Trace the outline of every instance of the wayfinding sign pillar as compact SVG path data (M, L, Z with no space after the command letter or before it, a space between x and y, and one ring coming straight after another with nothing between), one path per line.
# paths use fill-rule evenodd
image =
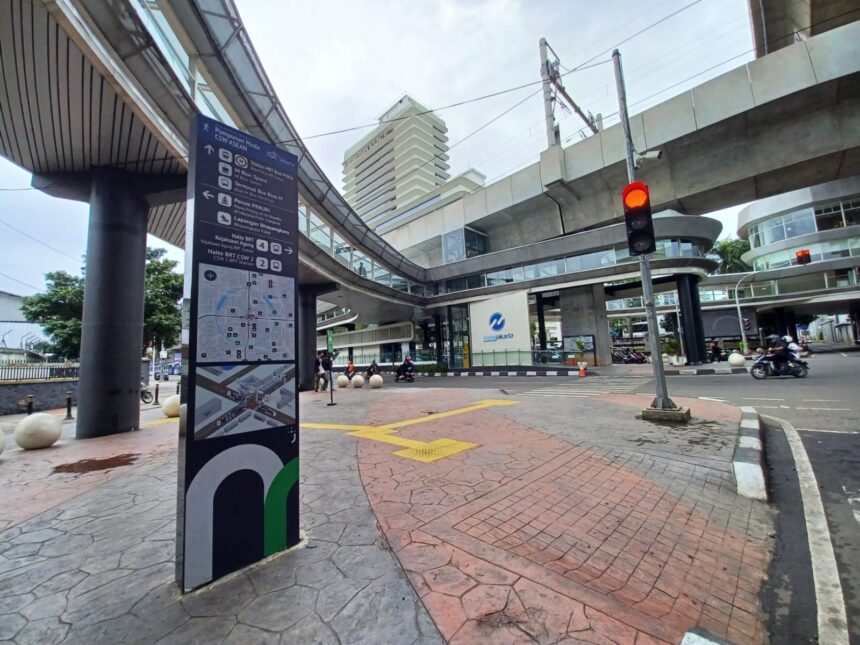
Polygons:
M296 338L298 247L296 157L278 148L199 114L191 138L186 225L186 257L183 392L187 412L180 427L177 534L177 583L186 592L299 542L299 457Z

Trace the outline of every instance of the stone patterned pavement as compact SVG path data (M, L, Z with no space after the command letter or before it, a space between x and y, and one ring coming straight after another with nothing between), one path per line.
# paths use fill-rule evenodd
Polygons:
M359 462L366 490L385 534L445 638L451 642L679 642L685 631L697 626L735 643L764 642L763 619L757 594L770 560L770 518L765 506L735 496L730 463L738 417L736 409L709 402L694 404L698 415L711 418L687 428L660 427L636 420L630 409L642 406L642 398L633 396L564 402L564 408L530 400L514 407L488 409L455 421L444 420L415 427L407 436L427 442L445 436L481 444L480 448L431 464L416 464L393 458L384 446L367 442L359 445ZM410 401L402 399L375 406L367 417L376 425L407 415ZM446 390L443 410L472 403L464 391ZM589 424L560 420L559 411L572 409Z
M115 468L106 480L87 486L49 510L43 510L0 533L0 643L83 643L356 643L360 642L439 643L440 635L380 533L360 481L355 458L356 438L322 431L305 433L302 438L301 522L308 539L300 546L181 598L174 584L176 453L154 450L140 464ZM99 442L115 444L114 451L143 451L166 440L175 446L175 422L107 439L70 444L72 449L27 453L5 453L0 459L0 486L28 458L39 461L27 467L37 487L52 485L52 479L35 475L45 460Z
M644 398L632 395L578 400L516 399L517 406L487 408L398 428L397 435L415 440L456 439L479 446L428 464L395 456L396 446L336 430L302 431L301 522L308 539L300 546L183 597L173 585L176 423L160 423L139 432L32 453L9 451L0 457L0 490L15 492L0 535L0 642L21 643L439 643L640 643L679 642L685 630L697 626L737 644L766 641L758 593L770 560L772 519L766 506L735 496L730 461L739 414L735 408L711 402L693 402L693 414L706 420L685 428L655 426L634 418ZM472 405L488 391L418 389L338 391L336 408L325 407L326 395L302 394L303 415L307 421L381 425ZM56 464L91 456L139 455L134 464L88 473L49 473ZM59 491L29 506L27 495L47 488Z

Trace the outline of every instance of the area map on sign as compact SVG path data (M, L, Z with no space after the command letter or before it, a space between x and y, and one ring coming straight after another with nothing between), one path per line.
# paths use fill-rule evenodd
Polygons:
M294 313L293 309L295 284L293 278L200 263L199 267L196 359L203 363L294 361Z

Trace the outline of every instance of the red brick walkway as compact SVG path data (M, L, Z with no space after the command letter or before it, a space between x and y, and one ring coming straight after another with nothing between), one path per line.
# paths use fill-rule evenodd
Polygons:
M445 638L452 642L551 642L628 643L679 642L686 630L699 626L734 643L758 643L765 639L757 592L765 576L770 554L762 535L748 530L750 503L739 503L700 468L625 449L571 443L520 424L496 411L490 409L406 428L400 434L424 441L445 437L478 443L480 447L427 465L392 456L390 446L366 441L359 444L359 465L364 485L384 533ZM418 410L413 396L390 396L372 408L366 422L377 424L472 404L464 392L445 390L444 406ZM713 416L734 417L734 410L723 405Z

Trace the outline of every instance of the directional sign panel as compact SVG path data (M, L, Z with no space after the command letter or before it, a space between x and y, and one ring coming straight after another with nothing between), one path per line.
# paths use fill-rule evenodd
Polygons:
M187 325L182 334L188 350L183 392L187 411L180 441L177 580L186 592L298 542L298 419L296 339L298 249L296 156L200 114L192 134L186 240Z

